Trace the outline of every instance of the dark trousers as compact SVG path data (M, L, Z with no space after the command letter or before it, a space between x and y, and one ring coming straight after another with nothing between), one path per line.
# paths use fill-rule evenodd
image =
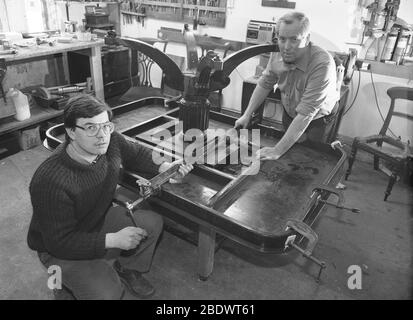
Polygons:
M337 111L336 106L329 115L319 118L315 120L311 121L305 132L309 140L313 142L329 143L336 137L332 137L333 131L334 130L337 116ZM289 116L287 112L283 110L282 122L285 130L287 130L291 123L293 118Z
M47 253L39 253L40 261L48 268L53 265L61 267L62 281L63 285L69 289L76 298L81 300L86 299L112 300L121 298L123 294L124 289L117 273L113 268L113 259L117 259L124 268L136 270L140 272L145 272L149 271L158 238L162 230L163 224L162 218L156 213L150 210L138 210L134 212L135 219L139 227L145 229L149 236L137 246L136 250L123 251L120 249L108 249L105 257L101 259L83 260L65 260L54 257ZM134 226L132 220L127 214L126 210L122 207L112 207L107 212L103 228L106 233L114 233L128 226ZM122 256L119 254L127 252L128 256Z

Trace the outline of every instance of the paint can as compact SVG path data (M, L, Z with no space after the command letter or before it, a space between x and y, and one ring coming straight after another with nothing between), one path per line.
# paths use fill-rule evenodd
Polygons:
M25 120L30 118L31 114L30 113L30 108L28 98L27 96L17 89L12 88L8 91L7 96L11 98L16 111L15 118L16 120L21 121Z

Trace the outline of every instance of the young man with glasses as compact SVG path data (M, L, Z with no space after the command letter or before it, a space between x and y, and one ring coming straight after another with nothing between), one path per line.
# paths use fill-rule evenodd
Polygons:
M162 230L163 223L161 217L147 207L134 212L134 222L123 207L113 207L112 202L122 165L125 169L153 175L170 167L171 163L165 163L160 166L154 164L150 150L127 140L113 129L111 109L105 104L91 96L81 94L69 100L64 112L64 125L66 132L66 141L59 146L50 157L43 162L36 171L30 183L30 191L33 213L28 233L28 246L38 252L40 260L47 267L56 266L61 269L62 283L78 299L120 299L124 293L122 282L138 297L147 298L155 292L154 287L141 275L149 270L157 241ZM192 165L180 165L177 179L182 178L192 169Z
M300 139L307 130L308 138L317 141L322 141L321 133L333 125L333 116L332 111L338 99L338 94L336 86L336 67L332 56L327 51L310 43L310 28L309 19L302 13L293 11L281 17L277 23L275 32L280 52L275 52L271 54L267 67L258 82L244 114L236 122L234 126L243 128L247 127L254 112L264 101L276 83L281 92L281 100L283 107L283 125L286 132L277 144L273 147L267 147L257 151L257 158L264 160L275 160L282 156L296 142Z

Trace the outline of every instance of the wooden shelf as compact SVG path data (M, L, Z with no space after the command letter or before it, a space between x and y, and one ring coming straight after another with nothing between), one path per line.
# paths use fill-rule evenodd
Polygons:
M127 11L121 11L123 10L119 11L123 14L137 16L142 17L146 17L146 14L133 12Z
M140 2L142 3L142 4L155 6L166 7L172 7L181 8L182 6L181 0L178 1L181 1L177 3L171 2L164 2L158 1L144 0Z
M63 110L59 110L43 107L35 106L30 109L31 115L29 119L22 121L17 120L12 116L0 119L0 135L3 135L7 133L26 128L54 118L58 117L63 114Z
M230 51L238 51L246 47L246 44L243 42L226 39L217 37L202 35L195 34L195 38L198 46L208 45L215 44L217 48L224 49L227 43L230 43ZM165 27L161 27L157 32L158 38L165 40L169 42L186 43L183 35L182 30Z
M297 3L286 0L262 0L262 6L267 7L271 7L286 8L295 9L296 4Z

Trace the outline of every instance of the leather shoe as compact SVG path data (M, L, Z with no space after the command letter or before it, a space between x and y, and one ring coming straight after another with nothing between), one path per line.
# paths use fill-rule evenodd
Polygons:
M121 280L124 284L131 292L133 294L142 299L149 298L155 293L155 289L149 281L143 277L141 273L135 270L126 269L122 267L118 261L115 261L114 266L115 271L117 272Z

